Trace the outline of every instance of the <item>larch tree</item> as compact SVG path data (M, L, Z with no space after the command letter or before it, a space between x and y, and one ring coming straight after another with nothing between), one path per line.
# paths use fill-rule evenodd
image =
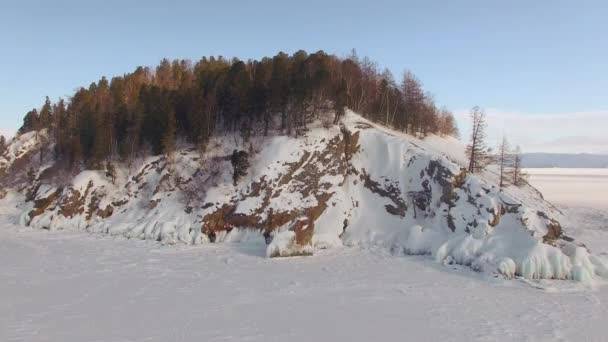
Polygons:
M447 136L445 135L451 136L458 137L459 133L453 114L446 108L442 108L437 112L438 118L438 132L440 135Z
M394 110L397 106L396 107L396 103L392 103L392 94L396 87L393 75L388 69L385 69L381 76L381 80L379 85L381 98L380 101L380 107L379 109L381 114L384 118L384 122L385 126L392 125Z
M411 131L415 133L419 127L419 115L420 115L424 105L424 95L420 81L417 78L412 72L406 71L403 76L401 87L403 98L403 105L402 118L400 125L402 130L407 133Z
M474 173L483 169L488 163L490 161L489 150L486 144L486 121L484 112L480 107L476 106L471 109L470 115L472 123L470 138L470 141L467 147L467 154L469 157L469 164L468 171Z
M518 186L522 186L526 183L528 175L523 171L522 166L522 154L520 146L517 146L513 154L513 167L511 171L511 177L513 185Z
M501 189L508 184L509 180L509 168L511 164L511 155L510 146L507 137L504 135L498 147L497 161L499 168L499 185Z

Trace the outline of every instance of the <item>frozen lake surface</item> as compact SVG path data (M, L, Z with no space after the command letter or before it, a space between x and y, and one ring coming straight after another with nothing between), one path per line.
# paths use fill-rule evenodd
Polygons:
M512 340L523 341L600 341L608 334L605 318L608 314L608 287L589 288L569 281L533 283L489 277L458 266L442 266L425 257L396 257L380 251L351 248L335 248L311 257L280 259L264 259L264 246L246 243L196 246L161 246L155 243L95 236L87 233L35 231L34 230L0 229L0 341L113 341L393 341L397 340L480 341Z
M575 237L580 241L584 243L593 251L608 254L608 169L541 168L537 169L525 169L530 176L529 182L543 193L545 198L558 206L565 213L565 233Z
M530 177L529 182L541 191L546 199L556 204L577 207L589 207L597 209L608 209L608 168L602 169L574 169L552 168L541 168L539 169L526 169Z

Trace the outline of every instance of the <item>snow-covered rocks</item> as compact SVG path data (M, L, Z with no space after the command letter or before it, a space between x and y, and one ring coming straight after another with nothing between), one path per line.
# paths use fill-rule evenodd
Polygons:
M308 256L313 254L313 249L311 244L301 245L297 243L296 234L294 231L284 231L276 234L273 238L271 243L267 247L266 252L266 256L270 258L277 257L302 256Z
M26 214L23 223L33 227L51 229L83 229L131 238L155 240L167 244L181 243L196 244L207 242L238 242L252 238L266 240L268 257L312 254L314 250L342 246L381 246L398 255L429 255L440 264L463 264L477 271L512 277L587 280L608 275L608 268L603 258L591 254L583 245L564 235L560 223L563 215L531 187L499 189L493 172L470 174L463 170L463 149L453 139L433 136L423 140L378 126L349 111L340 126L325 128L319 123L312 124L304 137L272 136L258 139L259 151L249 155L247 169L240 170L236 179L229 157L245 147L238 136L216 137L210 149L202 156L193 149L185 148L175 153L172 165L163 157L151 157L140 161L140 167L130 171L118 164L116 180L110 180L104 172L83 171L67 185L59 186L41 179L25 187L32 201L22 207ZM22 146L35 145L18 140Z

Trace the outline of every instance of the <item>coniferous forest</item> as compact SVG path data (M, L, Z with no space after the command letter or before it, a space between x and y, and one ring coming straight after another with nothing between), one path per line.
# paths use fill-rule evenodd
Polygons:
M381 71L369 58L359 58L354 51L348 58L341 58L321 51L311 54L300 50L292 55L280 53L273 57L245 61L220 57L204 58L195 63L187 60L162 60L156 68L138 67L135 71L109 80L104 77L85 88L79 88L69 99L58 99L54 104L47 98L43 106L27 113L19 133L47 128L55 140L54 157L57 165L68 170L102 168L108 160L128 161L138 156L173 152L177 142L190 143L203 148L212 135L239 133L245 140L252 135L270 135L283 134L297 136L305 133L310 122L324 117L328 125L337 123L347 107L373 121L414 135L423 136L428 134L457 135L457 129L452 114L444 108L438 108L432 96L424 91L420 81L410 72L405 72L401 81L397 82L388 70Z

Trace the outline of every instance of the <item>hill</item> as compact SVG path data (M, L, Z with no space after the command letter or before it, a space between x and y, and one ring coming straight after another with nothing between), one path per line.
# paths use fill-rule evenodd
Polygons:
M180 146L172 156L154 156L143 158L135 165L117 164L110 170L85 170L72 177L59 178L55 171L56 164L49 155L53 145L44 132L34 132L14 138L0 164L16 176L31 168L14 168L15 163L41 166L28 180L11 186L1 204L13 221L39 229L70 229L158 241L164 244L194 244L255 241L264 242L268 257L310 255L319 250L339 246L381 247L396 255L428 255L441 264L463 264L477 271L509 277L590 280L608 275L608 269L603 259L590 253L584 245L565 235L559 223L563 216L532 187L498 189L493 173L469 174L462 167L466 161L462 147L454 138L433 136L421 139L379 126L348 110L338 125L326 126L321 120L311 123L307 132L297 137L280 135L251 137L247 142L237 133L211 137L209 148L203 153L189 145Z

